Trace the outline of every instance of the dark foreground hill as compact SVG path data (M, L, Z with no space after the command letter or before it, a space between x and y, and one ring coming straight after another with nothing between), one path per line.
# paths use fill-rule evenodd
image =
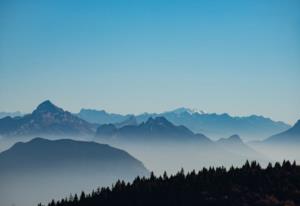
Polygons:
M142 163L126 152L108 145L91 142L76 141L65 139L52 141L40 138L36 138L26 143L17 143L12 147L4 152L0 153L0 205L20 205L24 206L36 204L41 201L45 202L50 201L52 197L60 198L70 193L79 192L82 190L89 191L96 187L110 185L117 180L120 179L127 181L133 180L138 175L142 176L150 174Z
M194 171L185 175L183 171L169 177L165 174L161 177L155 177L152 173L150 178L137 178L130 184L119 181L111 188L103 188L86 195L82 192L80 196L76 195L57 202L53 201L47 206L99 206L103 205L108 206L126 205L137 206L169 205L176 206L204 205L205 206L219 206L223 205L230 206L291 206L300 205L300 167L285 161L281 166L278 162L274 166L270 165L265 169L262 169L255 161L250 164L247 162L242 168L232 168L228 170L224 168L216 168L204 169L196 173Z
M12 147L4 152L0 153L0 166L1 168L0 175L6 172L10 174L15 173L24 175L27 171L31 173L48 170L57 172L61 170L69 170L69 172L77 172L81 171L85 173L88 172L110 174L116 173L135 176L139 174L148 174L142 163L123 150L118 149L105 144L101 144L93 142L76 141L68 139L54 140L49 140L41 138L37 138L25 143L21 142L17 143Z

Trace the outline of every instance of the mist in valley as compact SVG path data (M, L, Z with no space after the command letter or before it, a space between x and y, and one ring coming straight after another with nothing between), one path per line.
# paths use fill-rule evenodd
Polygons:
M22 117L0 119L0 163L1 167L0 174L0 192L1 206L19 205L24 206L36 205L40 202L45 204L53 199L60 199L84 192L88 193L102 187L111 187L119 179L129 182L138 176L148 176L152 170L156 175L163 175L164 171L169 175L174 175L183 169L185 172L198 171L204 168L217 167L240 167L247 161L257 161L261 167L265 167L270 163L286 160L295 161L300 160L300 153L297 148L298 133L300 125L299 120L295 125L280 133L264 139L257 137L258 141L245 142L243 137L236 134L211 138L203 133L196 133L185 126L175 124L163 116L150 117L141 123L137 123L135 117L129 116L127 120L113 124L109 122L102 125L88 122L58 107L48 100L39 105L32 113ZM105 118L115 118L116 113L111 117L106 113ZM194 118L189 114L187 118Z
M283 146L277 145L264 144L260 142L247 143L243 142L236 144L225 144L221 141L213 141L209 143L193 142L181 143L183 142L170 142L150 141L146 142L122 141L106 138L90 137L88 141L92 141L118 148L127 152L138 160L142 162L145 167L148 171L152 171L157 175L161 175L166 171L168 175L175 174L183 168L185 172L189 172L193 170L197 171L203 168L223 166L229 169L231 166L238 167L244 164L247 160L259 162L262 167L266 167L269 162L274 163L278 161L288 160L293 161L300 161L300 152L296 146L288 145ZM131 174L125 174L120 167L120 171L108 171L103 174L104 167L98 167L90 168L90 164L80 166L80 160L78 164L68 165L64 161L64 165L49 167L42 166L43 170L35 170L35 167L29 169L24 173L12 170L7 173L0 172L0 199L3 206L20 205L24 206L37 205L39 202L46 203L54 199L59 199L70 196L70 194L79 194L83 191L88 193L100 187L109 187L119 179L131 182L136 177ZM1 149L3 151L9 148L15 143L20 141L25 142L30 141L30 137L21 137L2 140ZM87 141L86 138L68 138L78 141ZM47 136L48 139L57 140L62 137L53 137Z

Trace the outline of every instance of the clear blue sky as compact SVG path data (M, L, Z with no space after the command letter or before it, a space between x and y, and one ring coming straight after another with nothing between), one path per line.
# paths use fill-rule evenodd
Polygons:
M101 109L121 113L158 112L182 106L201 109L208 112L227 113L237 115L259 114L291 123L300 118L300 2L295 0L203 1L172 1L156 0L82 1L50 0L46 1L0 0L0 111L15 111L30 112L40 102L47 99L72 112L77 112L81 107Z

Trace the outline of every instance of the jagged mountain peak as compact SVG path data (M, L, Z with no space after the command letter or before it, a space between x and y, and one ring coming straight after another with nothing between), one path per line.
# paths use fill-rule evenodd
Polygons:
M3 119L0 123L0 134L4 136L21 136L44 135L49 136L55 135L59 136L64 135L93 135L95 128L96 130L95 126L75 116L69 112L65 111L61 108L55 105L51 101L47 100L38 105L36 109L30 114L17 118Z
M52 113L57 112L64 112L64 110L60 108L53 104L50 100L47 100L43 102L38 105L36 109L35 109L33 113L41 113L48 112Z
M261 159L261 158L265 160L267 159L265 156L259 153L252 148L250 146L243 142L239 135L235 134L229 137L225 138L222 138L216 141L217 144L226 150L235 154L242 155L240 156L246 157L252 159Z

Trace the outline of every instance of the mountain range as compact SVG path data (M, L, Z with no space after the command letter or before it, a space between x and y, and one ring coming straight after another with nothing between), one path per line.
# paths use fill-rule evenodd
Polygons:
M149 175L148 171L136 157L141 160L152 170L162 173L162 170L177 171L181 167L190 170L207 166L223 165L228 166L241 164L247 159L259 161L265 165L271 159L276 160L282 158L299 160L298 146L300 142L300 119L293 127L281 122L277 122L261 116L233 117L227 114L212 114L181 108L168 112L157 114L144 113L139 115L124 115L108 113L103 110L99 111L82 109L79 114L74 114L64 110L48 100L38 105L36 109L30 114L15 117L9 116L0 119L0 137L1 145L6 141L16 142L16 139L34 139L26 143L19 142L0 154L0 196L1 204L6 198L9 206L17 202L15 194L21 199L20 205L26 205L26 200L31 204L33 202L27 198L41 197L40 201L48 200L47 198L66 196L66 192L88 191L101 185L109 185L118 178L130 180L137 175ZM105 142L123 149L131 153L134 157L122 150L104 144L66 139L80 137L84 140L91 139L98 142ZM249 139L267 138L264 140L260 140L256 146L245 143L243 134ZM282 147L286 144L291 144L295 147L292 151L290 145L285 149L294 152L289 156L283 156L288 153ZM45 188L46 194L41 194L37 188ZM48 140L44 137L51 139L55 137L64 138L59 140ZM28 192L27 187L33 188ZM33 138L39 136L44 138Z
M77 114L73 114L58 107L48 100L46 100L37 106L37 108L30 114L13 117L13 115L0 119L0 136L17 137L21 137L25 136L29 137L38 136L48 137L61 136L78 136L83 137L87 136L92 137L96 134L98 137L104 134L100 131L102 130L107 132L109 128L114 131L110 136L127 136L131 135L133 139L141 133L143 129L153 127L150 124L156 123L165 124L167 120L175 126L191 130L190 132L199 133L214 139L218 139L235 134L241 135L245 141L251 140L264 139L265 137L272 136L271 140L277 138L275 134L280 133L279 136L290 136L298 130L293 129L289 130L290 126L282 122L276 122L268 118L253 115L246 117L233 117L227 114L211 114L192 110L185 108L179 108L175 110L158 114L154 113L145 113L138 115L124 115L104 112L104 110L99 111L95 110L83 109ZM194 136L185 134L175 134L179 131L175 130L173 136L178 139L179 138L174 136ZM151 136L154 136L153 130ZM169 130L178 128L174 127ZM163 121L159 123L158 120ZM145 132L143 135L147 135Z
M229 136L233 134L239 134L246 140L258 140L286 130L290 128L290 125L279 121L274 121L269 118L255 115L240 117L231 116L226 113L222 114L210 113L205 113L202 111L197 111L186 108L179 108L172 111L160 113L145 113L137 115L134 115L138 124L147 121L150 117L154 118L160 116L164 117L175 125L182 125L197 133L202 133L214 139L218 139L224 136ZM132 118L133 115L129 115L111 114L104 111L89 110L86 112L84 110L76 115L87 121L100 124L113 124L124 121L127 119Z
M79 113L75 114L78 117L87 121L91 123L102 124L113 123L111 124L118 123L119 123L128 119L133 115L124 115L112 113L109 113L104 110L83 109L81 109Z
M135 139L139 136L149 136L145 129L153 128L157 130L150 133L153 137L155 132L155 137L163 136L165 131L178 141L178 136L191 137L190 133L201 134L215 140L225 136L230 136L233 134L239 134L245 140L259 140L280 133L280 136L288 134L283 131L289 130L288 135L297 131L291 128L289 132L290 126L282 122L276 122L268 118L253 115L246 117L233 117L227 114L211 114L192 110L185 108L181 108L168 112L158 114L154 113L145 113L138 115L124 115L108 113L103 110L99 111L83 109L77 114L73 114L56 106L48 100L46 100L37 106L37 108L30 114L15 117L7 116L0 120L0 137L20 137L24 136L31 137L36 136L51 137L55 136L72 137L78 136L83 137L103 136L103 132L108 132L109 128L113 134L104 134L112 137L121 136L126 136ZM170 122L172 125L168 132L162 125L170 126ZM161 134L157 133L160 126L160 130Z
M18 137L19 136L31 136L29 137L38 136L84 136L93 135L96 129L96 125L90 123L75 116L69 112L62 109L56 106L48 100L38 105L38 107L30 114L25 115L20 117L12 117L8 116L4 118L0 119L0 136Z
M240 136L234 135L228 138L221 139L217 141L213 141L201 133L195 133L184 126L178 126L173 124L164 117L150 117L148 120L137 125L130 125L118 128L113 124L106 124L98 127L95 138L96 141L104 142L124 148L128 151L132 151L134 155L135 155L144 161L151 168L161 173L161 168L168 168L169 171L176 171L177 168L183 167L189 169L200 167L204 165L220 165L220 164L228 166L233 164L238 165L247 160L257 160L264 164L266 164L268 158L257 152L241 140Z
M195 134L184 126L177 126L173 124L164 117L156 117L154 118L150 117L147 121L142 123L138 125L129 125L119 128L112 124L108 124L102 125L98 128L96 133L96 137L101 138L106 138L115 140L132 141L140 141L145 142L143 141L149 142L153 141L164 142L186 142L199 141L203 143L211 143L211 140L203 134Z

